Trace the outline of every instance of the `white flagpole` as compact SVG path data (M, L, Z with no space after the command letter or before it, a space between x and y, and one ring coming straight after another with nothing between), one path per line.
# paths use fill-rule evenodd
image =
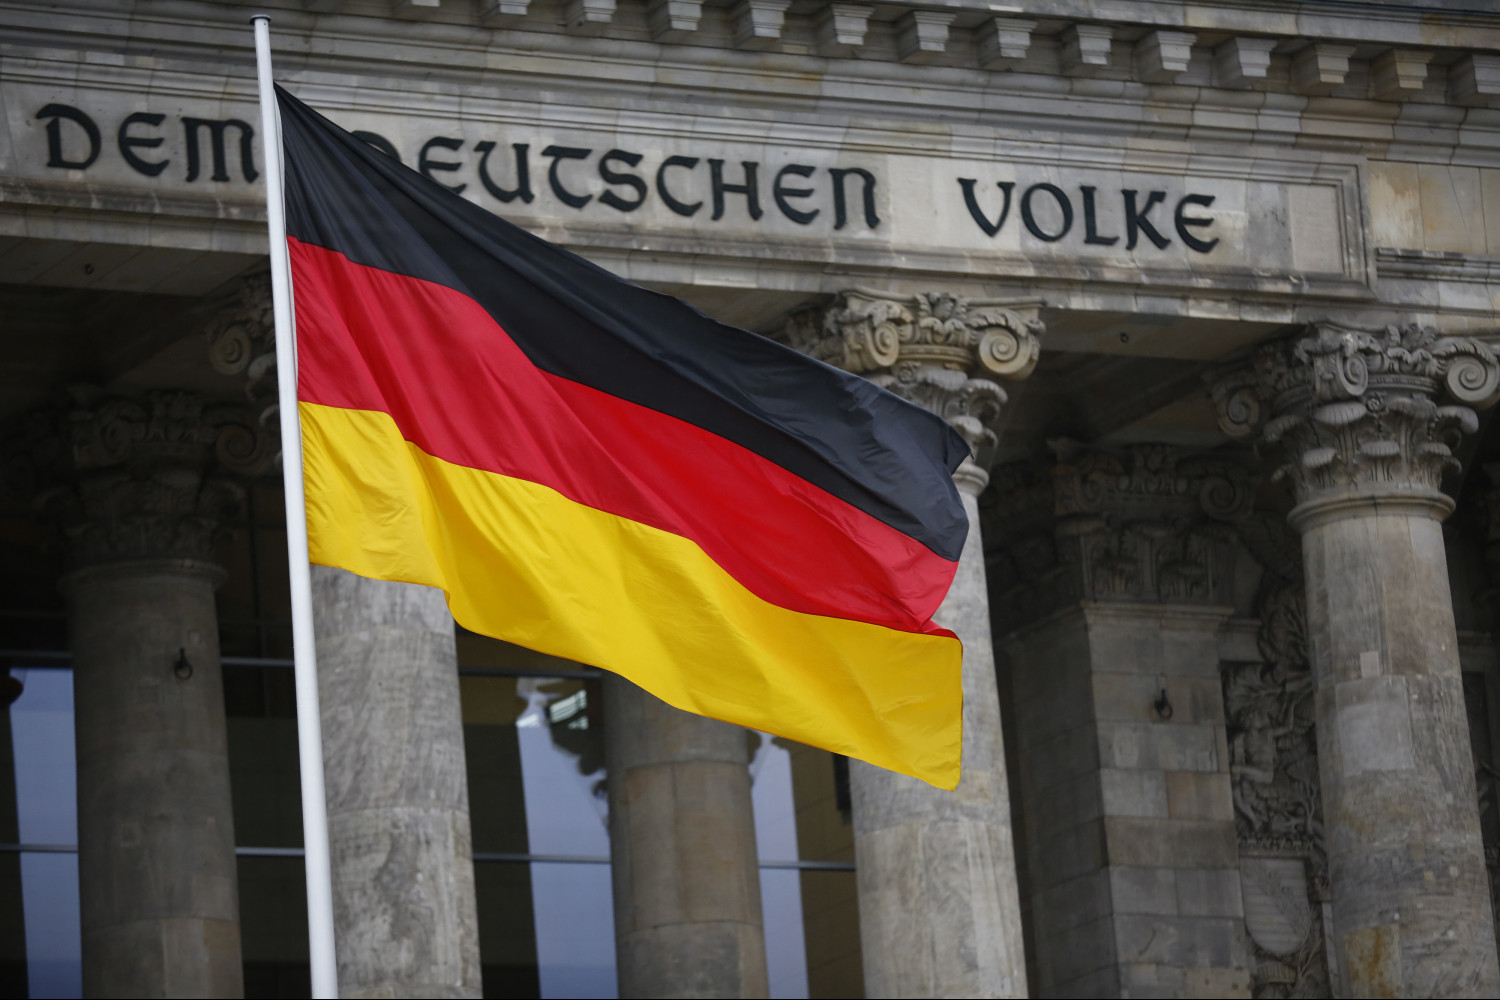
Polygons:
M290 268L285 226L283 154L279 112L272 81L268 15L253 16L263 142L279 396L279 403L291 601L312 993L319 1000L338 997L329 846L304 491L302 434L296 398L296 356Z

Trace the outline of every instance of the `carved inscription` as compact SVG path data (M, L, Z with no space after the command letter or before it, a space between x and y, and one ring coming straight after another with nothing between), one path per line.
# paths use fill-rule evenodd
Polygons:
M183 140L184 182L193 183L206 175L215 182L231 181L231 164L237 164L242 179L250 183L260 177L253 154L254 127L237 117L223 120L184 116L177 120ZM48 167L85 171L97 161L104 147L102 131L92 117L75 107L52 102L39 110L35 118L46 122ZM137 111L122 119L115 132L116 146L121 157L132 170L146 177L157 177L173 162L172 158L150 159L142 150L158 151L166 142L167 116Z
M986 237L998 236L1010 218L1013 200L1018 202L1020 223L1033 238L1044 243L1058 242L1075 232L1075 221L1081 214L1083 244L1110 247L1122 243L1125 251L1133 251L1144 241L1163 251L1172 244L1171 233L1187 247L1200 254L1208 254L1220 243L1219 237L1205 238L1215 218L1203 213L1216 202L1213 195L1187 193L1177 197L1170 213L1167 208L1168 191L1121 188L1116 195L1101 195L1097 186L1079 185L1073 194L1054 184L1045 182L1034 183L1016 195L1016 181L997 181L998 197L984 196L993 206L994 217L982 206L976 178L961 178L957 181L970 216Z
M877 198L878 179L872 171L859 167L821 167L804 163L783 164L771 174L761 162L675 154L650 162L642 152L551 143L534 150L532 142L511 143L506 152L493 140L473 142L447 135L428 138L415 155L416 170L460 194L471 182L454 180L459 171L471 171L486 194L502 204L534 202L540 189L559 205L580 211L595 202L623 215L635 212L655 198L675 215L717 222L740 212L756 223L766 216L769 205L796 225L828 224L835 231L858 227L876 231L881 224ZM254 182L260 176L253 153L254 128L244 120L180 116L175 124L181 137L183 181L229 182L236 166L243 181ZM76 107L51 102L40 109L35 117L45 123L48 168L88 170L106 149L105 132L91 115ZM123 162L134 172L150 179L162 175L178 158L165 152L172 124L160 113L136 112L123 117L114 130L115 145ZM396 145L378 133L358 130L352 134L390 156L402 159ZM586 188L592 174L605 186L596 195Z
M658 224L676 218L705 224L809 227L811 231L893 234L887 218L903 212L951 214L952 225L965 229L964 211L985 239L1015 236L1035 248L1055 244L1129 254L1210 254L1222 243L1212 211L1217 195L1185 190L1193 182L1153 179L1129 188L1087 178L985 181L946 174L942 161L932 161L931 178L918 189L888 187L879 166L769 161L688 143L689 149L631 149L633 142L655 145L651 139L441 134L395 141L378 131L354 130L351 134L453 191L490 206L522 205L633 222L653 215ZM144 178L185 183L255 183L260 177L255 127L243 117L169 115L143 107L114 119L70 104L50 102L37 109L33 118L42 124L38 158L48 169L81 172L108 164ZM793 153L797 160L817 161L818 152Z

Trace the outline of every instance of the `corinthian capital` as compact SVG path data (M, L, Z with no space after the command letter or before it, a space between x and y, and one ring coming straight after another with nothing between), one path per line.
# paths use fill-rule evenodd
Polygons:
M50 516L64 531L72 565L81 566L124 559L169 558L209 561L224 520L239 508L244 490L225 473L244 475L262 471L268 458L267 442L256 420L241 406L219 404L189 392L153 391L136 398L106 396L80 400L75 406L32 413L8 443L6 468L9 499L23 501Z
M962 371L972 376L1019 380L1030 374L1039 359L1043 324L1035 317L1036 303L1007 303L996 300L971 300L945 293L919 293L905 297L857 288L839 293L831 306L794 315L782 338L796 348L844 369L861 374L879 371L903 361Z
M1039 359L1042 324L1035 316L1037 304L967 299L945 293L924 293L902 296L861 289L840 292L830 305L792 315L780 339L803 352L847 370L864 375L948 420L970 445L980 466L987 465L996 438L994 428L1007 395L993 379L1020 380L1030 374Z
M1372 495L1394 490L1437 492L1445 470L1460 466L1453 452L1463 436L1478 429L1476 411L1500 401L1500 360L1486 345L1472 338L1443 336L1432 327L1410 325L1369 332L1324 322L1311 325L1302 335L1262 345L1246 363L1219 373L1210 388L1223 431L1237 438L1259 437L1286 456L1272 478L1289 478L1301 503L1341 491Z

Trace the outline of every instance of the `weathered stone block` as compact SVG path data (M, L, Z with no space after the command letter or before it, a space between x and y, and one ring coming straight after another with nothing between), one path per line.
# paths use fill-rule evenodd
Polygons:
M1066 28L1059 37L1060 45L1060 62L1065 73L1084 73L1093 68L1107 67L1110 62L1113 32L1111 26L1077 23Z
M1372 92L1379 100L1400 100L1422 91L1427 77L1427 66L1433 55L1432 51L1401 49L1392 49L1378 56L1371 62Z
M1142 80L1159 83L1170 82L1187 71L1196 37L1193 33L1167 30L1156 30L1148 33L1135 43L1133 54L1137 76Z
M1110 892L1110 902L1116 914L1153 914L1173 916L1179 912L1176 870L1170 868L1140 867L1113 865L1108 869Z
M1179 674L1115 673L1095 672L1092 679L1093 705L1097 719L1155 723L1164 721L1156 705L1164 690L1171 710L1170 722L1177 725L1188 723L1223 723L1224 715L1221 682L1217 676L1183 676Z
M1271 59L1271 53L1277 43L1277 39L1240 36L1226 40L1214 49L1214 81L1218 86L1243 87L1266 78Z
M1112 965L1104 968L1097 969L1078 975L1076 969L1065 970L1069 977L1046 991L1046 995L1083 998L1106 998L1120 995L1121 981L1118 968Z
M1091 923L1078 925L1052 937L1045 942L1039 940L1037 948L1039 979L1060 984L1102 969L1109 969L1112 978L1117 955L1113 918L1105 918Z
M909 11L897 20L895 27L898 57L904 62L918 64L930 62L943 56L948 46L950 27L956 16L948 12L916 10Z
M1240 998L1247 1000L1252 996L1251 975L1245 967L1221 968L1206 966L1192 966L1182 969L1182 996L1191 997Z
M1215 868L1211 869L1179 868L1176 873L1177 908L1185 916L1212 916L1242 918L1244 914L1240 874L1235 869Z
M1232 824L1211 821L1159 820L1124 817L1107 817L1103 820L1109 863L1113 865L1130 865L1146 867L1233 868L1238 862L1238 847Z
M1170 793L1162 771L1106 768L1098 772L1103 815L1166 818L1170 813Z
M1449 96L1456 103L1472 106L1484 106L1500 100L1500 56L1488 53L1472 53L1464 56L1449 69Z
M1013 675L1013 684L1018 688L1024 687L1027 697L1018 696L1014 706L1020 738L1029 742L1045 738L1052 734L1085 726L1093 722L1093 708L1088 673L1065 666L1044 671L1053 675L1045 680ZM1013 673L1026 674L1033 673L1025 663L1017 664L1013 662ZM1053 663L1067 663L1064 659Z
M864 44L873 7L867 4L835 2L829 4L819 17L816 28L818 51L825 56L848 56Z
M1179 770L1217 771L1220 765L1218 727L1160 722L1152 724L1101 722L1098 727L1100 764L1105 767Z
M1112 891L1110 876L1106 870L1098 869L1064 882L1049 886L1034 896L1033 915L1034 933L1039 937L1048 937L1085 924L1091 924L1110 915Z
M1032 743L1022 741L1024 783L1030 788L1045 789L1077 776L1091 773L1100 766L1101 761L1098 743L1092 732L1092 727L1080 726L1047 739Z
M1033 847L1033 888L1037 889L1081 876L1102 868L1106 860L1104 827L1100 821L1092 821L1067 830L1058 831Z
M1120 990L1122 996L1135 997L1165 997L1188 996L1183 991L1183 971L1174 966L1143 962L1123 962L1120 967Z
M1234 814L1230 775L1223 772L1176 771L1165 774L1165 788L1169 815L1175 819L1191 819L1214 820L1233 823Z
M1092 773L1084 773L1047 787L1039 797L1029 822L1037 837L1047 837L1059 831L1067 830L1105 815L1098 778Z
M1226 968L1245 968L1246 948L1242 921L1228 918L1145 916L1125 915L1117 917L1115 922L1118 952L1136 962L1176 967L1203 966Z

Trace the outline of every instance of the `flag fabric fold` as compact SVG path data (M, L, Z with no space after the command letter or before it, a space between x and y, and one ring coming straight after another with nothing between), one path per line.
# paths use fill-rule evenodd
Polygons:
M952 581L968 523L950 476L968 448L942 420L867 382L752 333L718 323L674 298L639 288L502 220L355 138L278 88L287 178L286 207L298 349L298 382L311 559L371 577L442 587L457 622L473 631L617 672L677 707L843 753L950 788L958 779L961 736L960 645L931 619Z

